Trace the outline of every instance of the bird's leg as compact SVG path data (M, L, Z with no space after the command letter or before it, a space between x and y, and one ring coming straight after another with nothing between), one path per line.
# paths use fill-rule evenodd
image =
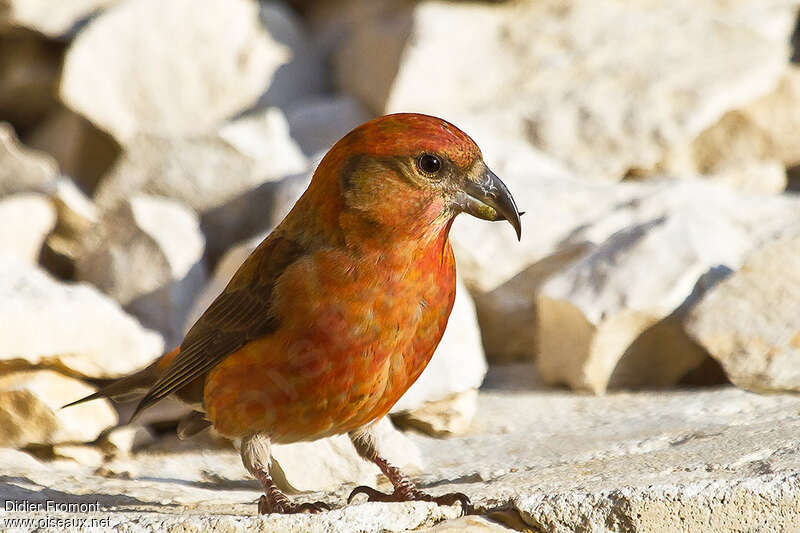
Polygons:
M270 469L272 461L269 438L262 434L257 433L242 439L240 452L244 466L255 478L259 480L264 490L264 495L259 499L258 510L260 514L268 514L272 513L289 514L308 512L313 513L329 510L330 506L323 502L297 504L291 501L275 484L270 474Z
M471 511L471 503L469 497L462 493L450 493L439 496L432 496L418 489L411 479L398 468L390 463L379 452L379 436L372 425L349 433L350 438L360 456L376 464L382 472L391 481L395 491L391 494L383 493L367 486L360 486L355 488L347 499L349 504L357 494L363 493L367 495L369 501L393 502L414 501L430 501L442 505L451 505L460 502L465 515Z

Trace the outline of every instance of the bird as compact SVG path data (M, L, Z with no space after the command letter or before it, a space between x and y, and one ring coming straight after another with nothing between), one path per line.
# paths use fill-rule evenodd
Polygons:
M387 494L363 485L354 489L347 501L365 493L369 501L430 501L447 506L460 503L465 513L472 503L463 492L433 496L419 489L409 477L385 458L376 424L423 372L441 339L455 300L456 266L448 234L456 216L462 212L487 221L507 221L521 239L520 211L506 185L488 167L477 144L456 126L440 118L411 112L380 116L357 127L335 143L318 164L309 185L288 214L242 263L226 287L190 328L179 346L138 372L122 378L69 405L105 397L118 401L140 399L133 416L171 395L194 408L178 425L178 436L184 439L212 425L219 434L237 441L244 467L264 488L257 508L261 514L319 512L331 509L323 502L296 503L280 490L271 476L271 445L313 440L347 433L359 456L376 464L395 489Z

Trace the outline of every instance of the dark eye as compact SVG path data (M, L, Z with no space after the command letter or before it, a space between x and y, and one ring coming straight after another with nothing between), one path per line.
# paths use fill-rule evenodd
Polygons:
M417 163L418 168L424 173L429 175L437 173L441 168L441 163L440 159L436 156L431 154L423 154L418 158Z

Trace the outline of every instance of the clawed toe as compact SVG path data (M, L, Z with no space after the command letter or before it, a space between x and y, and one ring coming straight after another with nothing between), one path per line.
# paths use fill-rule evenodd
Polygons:
M259 514L292 514L305 513L314 514L331 510L330 506L323 502L308 502L300 504L295 504L287 500L281 501L270 502L266 496L262 495L258 503L258 510Z
M453 505L456 503L460 503L465 515L470 513L472 509L471 499L466 494L458 492L454 492L435 497L430 500L440 505L448 506Z
M450 493L439 496L433 496L419 490L415 490L404 493L396 491L390 494L384 493L370 487L361 485L355 488L348 497L348 505L358 494L365 494L370 502L393 502L416 501L429 501L441 505L449 506L460 502L464 514L469 514L472 508L470 498L466 495L462 493Z
M398 501L400 500L393 499L395 494L389 494L381 492L368 486L361 485L355 488L348 497L347 502L349 505L355 497L360 494L364 494L367 495L367 501L372 502L378 501L379 502L387 502Z

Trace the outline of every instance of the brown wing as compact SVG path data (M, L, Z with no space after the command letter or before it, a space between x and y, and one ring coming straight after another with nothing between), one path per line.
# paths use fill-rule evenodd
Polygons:
M264 336L277 329L278 323L271 311L272 292L276 280L286 268L304 254L304 249L294 241L283 236L273 233L258 246L237 271L225 289L214 301L188 332L181 344L179 353L138 404L133 416L190 383L210 370L226 357L254 339Z

